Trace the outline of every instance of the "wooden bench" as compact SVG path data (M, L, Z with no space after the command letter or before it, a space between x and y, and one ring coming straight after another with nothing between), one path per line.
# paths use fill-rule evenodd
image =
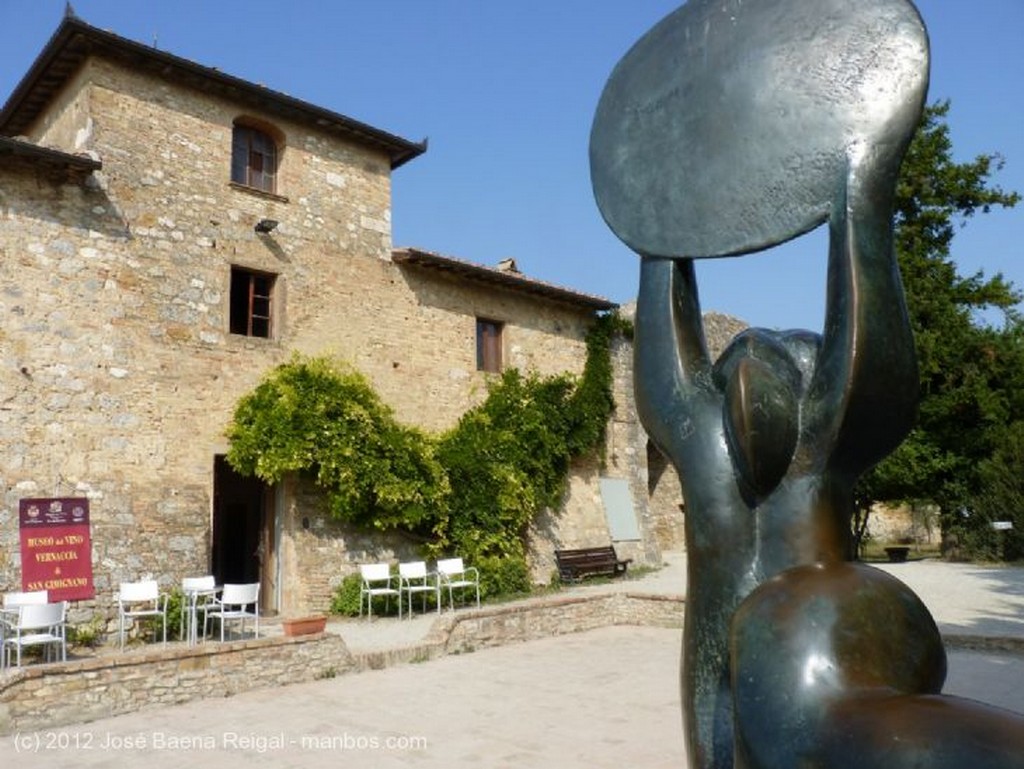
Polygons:
M889 546L884 548L890 562L895 563L900 563L906 561L910 550L910 546Z
M587 576L617 576L625 574L628 566L632 559L619 559L612 544L607 546L576 549L562 549L554 551L560 579L565 582L575 582Z

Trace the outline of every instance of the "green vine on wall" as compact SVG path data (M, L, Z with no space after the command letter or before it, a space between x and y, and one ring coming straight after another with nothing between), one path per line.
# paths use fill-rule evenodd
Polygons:
M491 384L485 402L465 413L454 428L436 437L400 424L361 374L329 359L297 357L273 370L255 390L239 400L228 434L231 444L226 460L239 472L274 484L290 473L307 474L325 492L332 515L345 521L382 530L401 529L424 536L433 555L454 552L476 561L503 561L514 565L512 583L525 579L525 536L531 521L545 508L558 509L565 491L571 460L602 449L606 425L613 411L611 345L613 334L630 334L630 325L614 314L600 316L587 335L587 358L582 376L559 375L543 377L510 369Z
M257 477L270 484L280 482L289 472L310 476L324 490L331 513L339 519L380 529L423 526L445 505L450 491L446 475L436 456L436 442L420 430L400 425L363 375L330 359L297 357L275 368L251 393L240 399L227 434L231 444L226 459L239 474Z

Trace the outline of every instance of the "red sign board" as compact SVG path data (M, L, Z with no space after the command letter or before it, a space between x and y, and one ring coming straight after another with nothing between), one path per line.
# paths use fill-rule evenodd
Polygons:
M90 599L95 596L91 559L91 543L88 500L84 498L36 498L21 500L19 509L22 574L22 586L25 591L47 590L49 601Z

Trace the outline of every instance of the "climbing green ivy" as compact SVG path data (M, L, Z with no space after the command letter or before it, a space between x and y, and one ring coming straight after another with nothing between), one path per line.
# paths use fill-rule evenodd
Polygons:
M439 439L438 457L448 474L453 490L447 509L440 515L434 530L433 548L438 552L455 551L480 559L494 556L524 561L528 526L544 508L559 509L564 494L571 460L603 448L606 425L614 409L610 347L613 333L631 333L631 327L615 314L600 317L587 335L587 358L581 378L564 375L544 377L508 369L490 388L487 400L464 415L455 427Z
M452 429L437 437L399 424L362 375L329 359L296 357L275 369L254 391L240 400L227 435L232 443L226 459L239 472L274 484L290 473L309 474L325 492L332 512L339 519L384 530L398 528L422 535L433 555L456 552L466 558L494 564L496 591L503 584L521 583L525 570L525 542L530 522L545 508L559 509L565 490L571 460L602 448L606 425L614 408L610 348L613 333L630 334L630 326L614 314L600 317L587 335L587 359L582 376L559 375L543 377L510 369L492 383L485 402L467 412Z
M381 529L422 526L445 505L450 490L444 470L436 458L436 443L423 432L399 424L362 375L327 358L306 358L298 356L274 369L254 391L240 399L227 434L231 444L226 459L237 472L276 484L290 472L310 475L325 492L331 513L340 519Z
M535 514L545 507L557 507L563 493L572 454L569 447L571 429L570 402L575 385L566 375L543 378L523 375L511 368L491 387L484 403L466 413L454 428L440 438L438 456L446 471L454 491L434 530L436 549L455 549L474 558L484 555L524 558L525 533Z

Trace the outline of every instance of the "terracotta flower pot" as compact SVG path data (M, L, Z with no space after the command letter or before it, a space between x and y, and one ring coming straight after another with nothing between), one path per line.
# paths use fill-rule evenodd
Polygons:
M310 634L320 633L324 631L326 624L326 616L322 615L314 615L303 617L283 620L282 621L285 636L296 636Z

